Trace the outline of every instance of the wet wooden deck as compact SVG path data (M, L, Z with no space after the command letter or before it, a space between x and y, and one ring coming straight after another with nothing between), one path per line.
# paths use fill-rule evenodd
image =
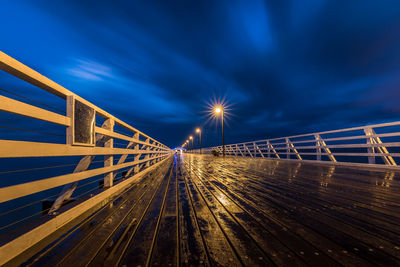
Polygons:
M178 155L138 182L126 192L30 259L24 264L30 266L178 266L297 266L301 265L326 266L371 266L375 265L400 266L400 174L393 172L371 171L275 160L187 155Z

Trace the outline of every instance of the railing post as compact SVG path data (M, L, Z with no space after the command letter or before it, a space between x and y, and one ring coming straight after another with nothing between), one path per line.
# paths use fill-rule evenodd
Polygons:
M117 163L117 165L124 163L128 156L128 154L125 154L121 156ZM134 141L130 141L126 148L129 149L137 150L138 146L137 144L133 149L132 147L135 143ZM130 176L135 167L131 167L125 174L126 175L121 178L126 178ZM132 138L136 140L138 140L139 133L135 133ZM135 159L135 156L134 157Z
M290 159L290 151L289 140L290 139L286 138L286 149L287 147L286 151L287 159Z
M71 145L72 145L73 141L73 135L72 128L73 130L72 124L74 123L73 120L73 99L74 99L72 95L68 95L66 101L67 106L66 109L66 116L70 118L71 123L66 129L66 144Z
M236 144L236 150L240 152L241 156L244 157L244 155L241 150L239 146Z
M297 150L294 146L292 142L288 139L287 140L287 141L291 150L293 151L296 156L299 160L302 160L302 158Z
M334 162L337 162L336 159L329 148L327 146L325 142L321 137L319 134L315 134L315 136L319 143L319 147L324 149L325 152L330 160Z
M257 157L256 144L257 143L253 142L253 146L254 156Z
M321 161L321 146L318 135L314 135L316 142L316 147L317 161Z
M370 145L367 149L369 155L370 154L374 154L375 152L375 148L371 146L374 144L373 139L373 132L372 128L368 127L366 127L365 129L364 127L364 132L368 138L366 138L367 144ZM375 156L368 155L368 163L371 164L375 164Z
M397 164L389 152L385 146L383 146L383 143L379 137L375 136L375 132L372 127L367 127L370 129L365 133L370 136L370 139L371 143L377 145L376 148L376 149L382 156L382 158L385 164L388 165L397 166Z
M59 195L57 198L49 211L49 214L51 214L55 211L59 209L64 201L70 199L78 184L78 182L74 182L64 186ZM91 155L87 155L82 158L79 162L75 168L73 172L75 173L80 172L87 170L91 163L94 158L95 157ZM100 146L103 141L106 137L102 135L98 134L97 136L96 134L96 146ZM110 121L111 120L107 120L102 124L102 128L106 129L110 127L109 125ZM68 134L68 129L67 132Z
M150 165L150 160L148 160L147 162L146 160L145 167L149 167ZM146 159L150 158L150 154L147 153L145 157ZM149 144L150 144L150 140L148 137L145 142ZM146 149L148 151L150 151L150 147L148 145Z
M264 158L264 155L259 146L255 143L254 144L256 147L262 158Z
M106 173L104 177L104 187L112 187L113 185L114 176L114 172L108 172L110 173ZM113 166L113 155L105 155L104 158L104 167L108 167ZM113 139L112 137L108 137L105 142L104 145L104 147L111 148L113 148ZM109 130L112 132L114 131L114 119L110 118L111 119L107 119L110 121L107 128Z
M271 150L269 141L267 141L268 154L268 158L270 158L271 154Z
M237 155L237 153L236 148L235 150L231 144L230 147L230 148L233 152L236 157Z
M140 170L141 166L140 164L136 164L133 169L134 174L138 173ZM139 161L142 154L140 153L141 154L136 154L134 157L134 161ZM136 150L134 151L139 151L140 147L140 145L138 144L136 144L134 149ZM138 140L139 140L140 133L139 135L139 133L135 133L134 138ZM132 171L132 168L131 169ZM129 171L128 172L129 174Z
M249 154L251 158L252 157L253 159L253 156L250 150L246 144L244 144L244 146Z

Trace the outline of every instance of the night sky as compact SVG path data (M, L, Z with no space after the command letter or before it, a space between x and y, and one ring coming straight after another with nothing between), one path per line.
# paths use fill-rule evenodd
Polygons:
M321 0L277 1L136 1L22 1L14 0L1 2L0 31L0 50L6 53L142 131L171 147L180 146L197 125L204 128L204 142L206 146L220 143L219 130L214 122L207 122L207 104L214 99L223 99L232 106L226 128L226 143L246 141L399 120L400 104L400 1L325 1Z

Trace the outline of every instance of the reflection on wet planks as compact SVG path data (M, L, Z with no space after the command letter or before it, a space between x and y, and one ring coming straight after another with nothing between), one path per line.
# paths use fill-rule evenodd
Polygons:
M120 236L131 220L132 211L135 210L140 203L146 202L146 198L151 194L154 187L159 184L169 165L166 163L148 174L142 179L133 184L134 185L123 193L113 201L96 212L52 244L34 256L25 263L26 266L69 266L78 265L80 266L89 264L95 259L104 255L104 250L109 251L118 236Z
M400 256L399 245L399 215L392 208L400 204L400 199L393 196L398 193L398 174L392 175L392 187L386 187L387 199L391 200L391 206L386 206L384 210L376 208L376 203L374 191L382 192L382 187L371 181L378 178L385 179L388 174L377 172L356 170L341 168L337 179L333 166L316 166L305 164L258 159L230 158L215 158L195 156L190 156L185 159L186 166L208 183L210 188L215 188L243 207L255 219L269 224L268 229L272 226L271 222L281 226L294 236L284 239L282 233L275 233L278 239L296 253L302 246L296 248L295 243L300 242L299 238L308 243L313 245L314 252L303 250L299 253L303 256L311 253L318 257L302 259L309 264L315 264L321 260L321 256L327 256L339 263L349 265L371 264L398 265ZM342 198L326 184L327 180L340 185L343 189L349 190L348 186L356 187L359 182L361 187L356 190L365 194L342 194ZM324 258L322 262L329 263ZM362 204L363 210L359 208ZM357 205L352 205L351 201ZM368 202L368 193L370 197Z
M400 264L400 222L399 175L326 166L314 166L309 164L268 160L227 157L223 158L206 155L177 155L139 181L108 205L95 213L60 239L26 262L27 266L70 266L74 265L107 266L291 266L319 265L334 266L340 265L355 266L389 265L395 266ZM391 186L381 186L384 181ZM391 178L390 183L386 181L387 176Z

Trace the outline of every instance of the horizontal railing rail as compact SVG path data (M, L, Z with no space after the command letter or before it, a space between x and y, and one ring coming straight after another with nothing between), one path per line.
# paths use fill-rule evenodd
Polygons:
M391 122L350 128L291 136L225 145L225 154L235 156L268 158L272 159L306 161L330 163L341 165L367 166L395 169L400 165L400 122ZM203 153L213 153L223 154L223 146L217 146L203 149ZM192 153L200 153L197 149Z
M98 199L95 203L87 205L78 212L74 212L74 216L78 216L99 203L104 203L113 194L123 190L122 183L126 188L131 183L126 181L138 175L146 169L157 165L172 154L172 150L165 145L98 107L30 68L0 51L0 69L26 82L32 86L42 89L64 102L60 112L48 109L49 105L39 105L37 101L28 101L29 97L19 96L11 90L0 90L0 118L5 125L1 128L33 133L45 133L46 129L39 122L64 128L61 133L52 134L58 138L56 142L49 142L44 138L37 140L26 140L30 137L18 134L0 137L1 178L10 181L0 185L0 212L1 230L7 230L8 225L17 225L14 221L6 221L12 212L26 214L20 210L40 201L31 196L42 192L41 197L45 200L50 196L46 192L56 193L51 206L38 215L48 213L57 218L61 206L75 198L74 193L81 185L79 183L87 179L91 185L89 192L100 188ZM51 171L53 160L48 160L49 158L67 162L76 162L71 164L65 164L70 168L62 173L58 172L53 175ZM39 171L44 169L49 170L41 173L41 177L18 179L20 173ZM35 166L24 169L23 164L32 158L31 163L40 158L41 163L48 161L50 166ZM11 124L15 116L29 120L15 126ZM57 229L74 218L65 218L64 221L57 220ZM40 239L52 232L55 228L51 230L41 230ZM29 240L29 246L39 241L37 237ZM3 245L0 249L0 254L4 253L8 251ZM19 218L14 220L26 222L25 218ZM17 207L11 206L10 202L16 203ZM30 214L26 218L38 217ZM16 248L8 244L9 249ZM35 130L27 130L28 126ZM21 252L22 247L16 250Z

